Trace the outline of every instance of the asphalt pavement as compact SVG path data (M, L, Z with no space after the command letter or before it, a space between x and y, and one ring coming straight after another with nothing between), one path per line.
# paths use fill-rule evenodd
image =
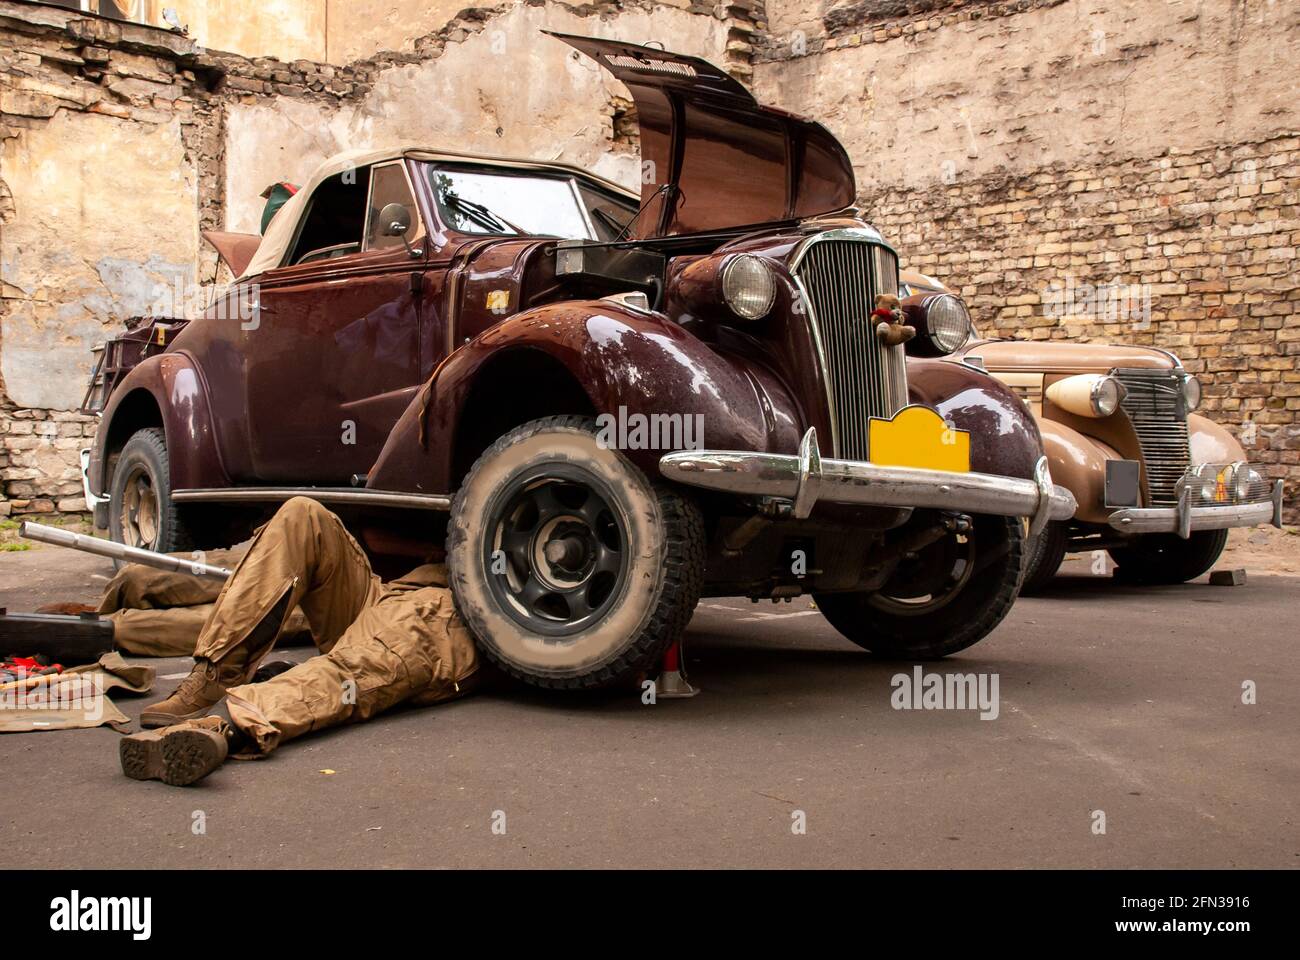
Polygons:
M0 735L0 867L975 867L1300 867L1300 578L1251 574L1244 586L1127 587L1072 559L1046 596L1022 599L990 638L923 673L970 674L998 684L997 718L981 719L979 709L898 709L902 674L912 679L914 664L877 662L840 637L805 599L783 605L707 599L690 625L686 650L691 681L703 691L693 699L643 703L637 690L594 696L560 696L501 683L473 698L433 708L407 710L291 743L266 761L231 763L190 789L127 780L117 765L117 732L105 729ZM109 570L98 558L47 548L0 555L0 603L12 610L98 595ZM159 660L154 694L115 700L129 716L173 689L192 661Z

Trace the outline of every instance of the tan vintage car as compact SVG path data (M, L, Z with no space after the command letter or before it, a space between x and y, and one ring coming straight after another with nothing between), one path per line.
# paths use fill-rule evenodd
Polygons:
M948 327L930 326L949 341L936 346L954 359L984 369L1019 393L1037 418L1053 480L1071 491L1079 505L1072 519L1050 522L1027 548L1024 592L1040 588L1053 577L1067 552L1107 550L1116 565L1116 576L1131 582L1168 584L1188 581L1211 569L1225 546L1229 528L1269 522L1281 527L1282 480L1271 482L1248 463L1244 449L1225 428L1193 412L1200 404L1200 384L1173 353L1159 348L1112 344L982 339L973 330L967 309L959 296L931 277L905 270L899 275L905 307L927 308L930 317L950 316Z

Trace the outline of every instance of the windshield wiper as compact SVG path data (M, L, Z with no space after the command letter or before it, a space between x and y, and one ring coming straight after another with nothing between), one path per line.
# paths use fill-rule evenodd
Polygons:
M456 194L448 192L444 196L444 202L480 225L492 231L503 233L510 231L521 235L525 233L521 228L495 213L483 205L463 198Z

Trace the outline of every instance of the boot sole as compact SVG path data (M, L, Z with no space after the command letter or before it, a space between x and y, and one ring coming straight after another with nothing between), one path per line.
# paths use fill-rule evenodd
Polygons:
M193 727L180 727L175 729L133 735L120 740L119 755L124 775L137 780L156 779L173 786L185 786L197 781L210 773L225 761L227 753L227 745L224 737L216 732Z

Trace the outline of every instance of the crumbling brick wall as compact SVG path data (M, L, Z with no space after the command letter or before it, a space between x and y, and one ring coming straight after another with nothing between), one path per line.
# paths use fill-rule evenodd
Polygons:
M221 227L224 174L223 109L255 83L279 82L301 97L337 101L353 94L369 77L368 71L251 60L200 51L189 40L168 32L56 8L0 2L0 345L0 478L0 514L78 514L84 510L78 452L93 437L95 421L74 411L88 378L91 347L150 306L155 291L181 281L192 284L214 279L216 254L199 252L198 229Z
M966 295L983 336L1122 342L1162 347L1177 353L1204 384L1203 412L1237 435L1252 460L1286 481L1287 522L1300 522L1300 286L1296 269L1300 230L1300 116L1291 87L1300 52L1300 7L1259 1L1151 4L1132 0L795 0L766 5L773 28L756 55L755 82L759 97L822 120L845 142L857 169L862 209L899 247L905 265L935 276Z

